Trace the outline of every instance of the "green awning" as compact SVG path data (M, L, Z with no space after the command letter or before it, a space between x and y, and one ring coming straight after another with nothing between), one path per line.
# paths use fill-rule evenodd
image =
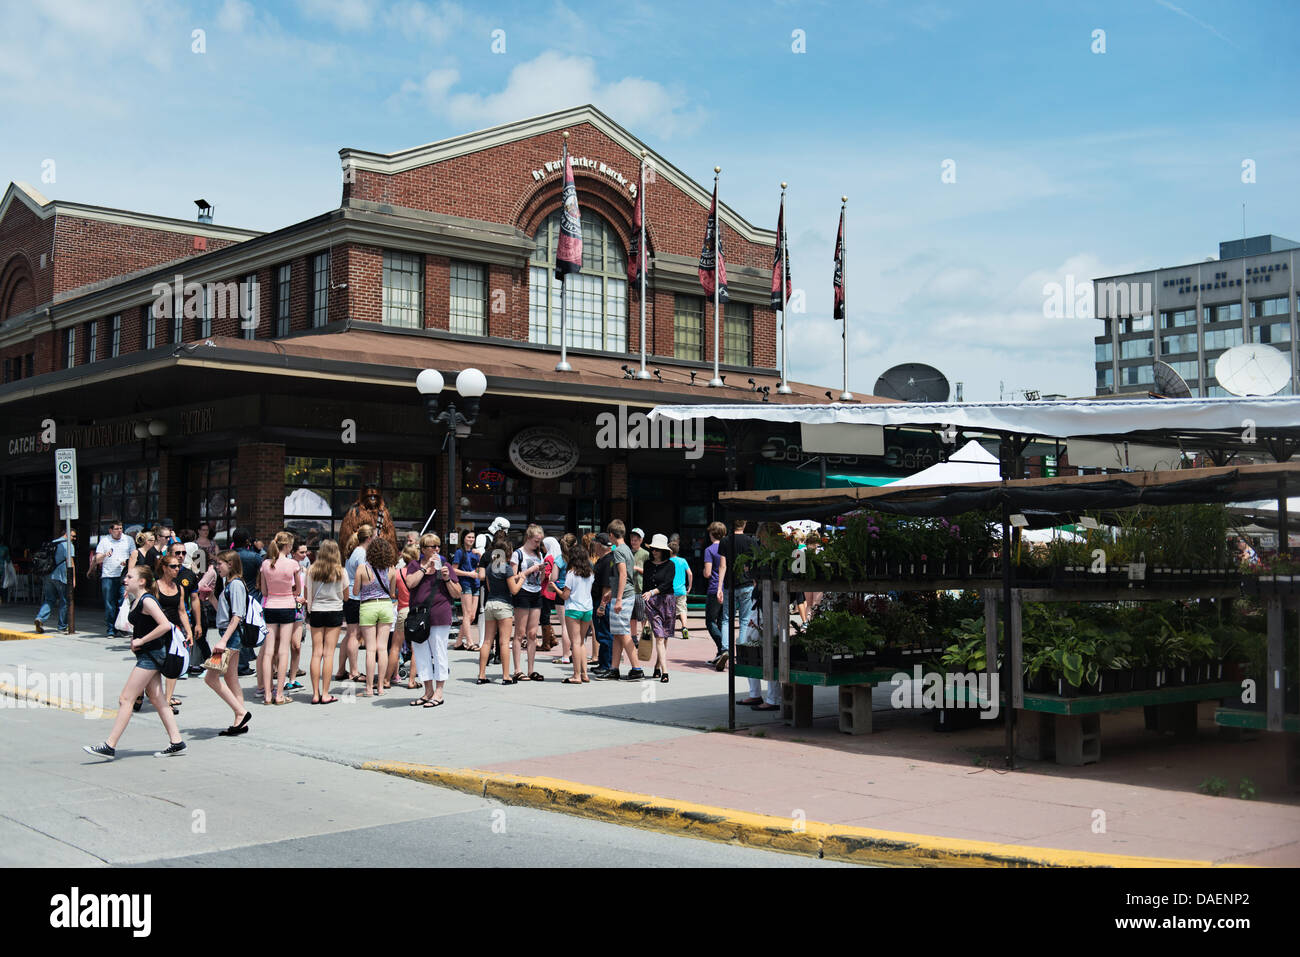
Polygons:
M758 464L754 471L755 488L761 490L803 488L820 488L820 470L812 466L799 469L767 464ZM827 488L863 487L875 487L887 485L897 480L896 476L886 477L827 473Z

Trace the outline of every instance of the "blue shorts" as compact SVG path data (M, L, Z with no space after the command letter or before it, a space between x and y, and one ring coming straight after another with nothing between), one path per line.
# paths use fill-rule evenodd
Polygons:
M159 649L158 650L140 653L136 653L136 667L144 670L161 672L167 655L166 649Z
M227 650L239 652L242 648L241 636L242 638L242 623L241 626L235 630L230 639L226 644ZM218 642L225 629L218 629Z

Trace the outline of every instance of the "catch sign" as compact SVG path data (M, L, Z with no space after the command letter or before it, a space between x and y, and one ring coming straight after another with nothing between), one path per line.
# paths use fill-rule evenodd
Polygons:
M58 506L77 506L77 485L76 452L75 448L56 449L56 490Z

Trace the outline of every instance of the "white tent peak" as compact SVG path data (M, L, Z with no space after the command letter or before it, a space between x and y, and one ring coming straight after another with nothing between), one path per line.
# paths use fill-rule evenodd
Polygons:
M971 440L944 462L938 463L912 475L893 482L889 486L951 485L978 482L998 482L1001 478L999 459L990 453L976 440Z

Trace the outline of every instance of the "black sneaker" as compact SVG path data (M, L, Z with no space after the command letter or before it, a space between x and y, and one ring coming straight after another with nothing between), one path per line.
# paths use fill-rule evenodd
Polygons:
M643 680L645 676L642 668L636 668L629 671L623 680Z
M591 675L594 680L620 680L621 676L618 669L610 668Z
M242 667L238 669L237 674L240 677L252 676L255 672L253 668L244 668Z
M183 753L186 749L185 742L171 743L165 750L159 751L154 753L154 757L164 757L177 755Z
M109 746L105 743L93 746L83 746L83 750L90 754L112 760L115 756L115 749Z
M712 663L715 670L720 672L726 670L729 655L729 651L723 651Z

